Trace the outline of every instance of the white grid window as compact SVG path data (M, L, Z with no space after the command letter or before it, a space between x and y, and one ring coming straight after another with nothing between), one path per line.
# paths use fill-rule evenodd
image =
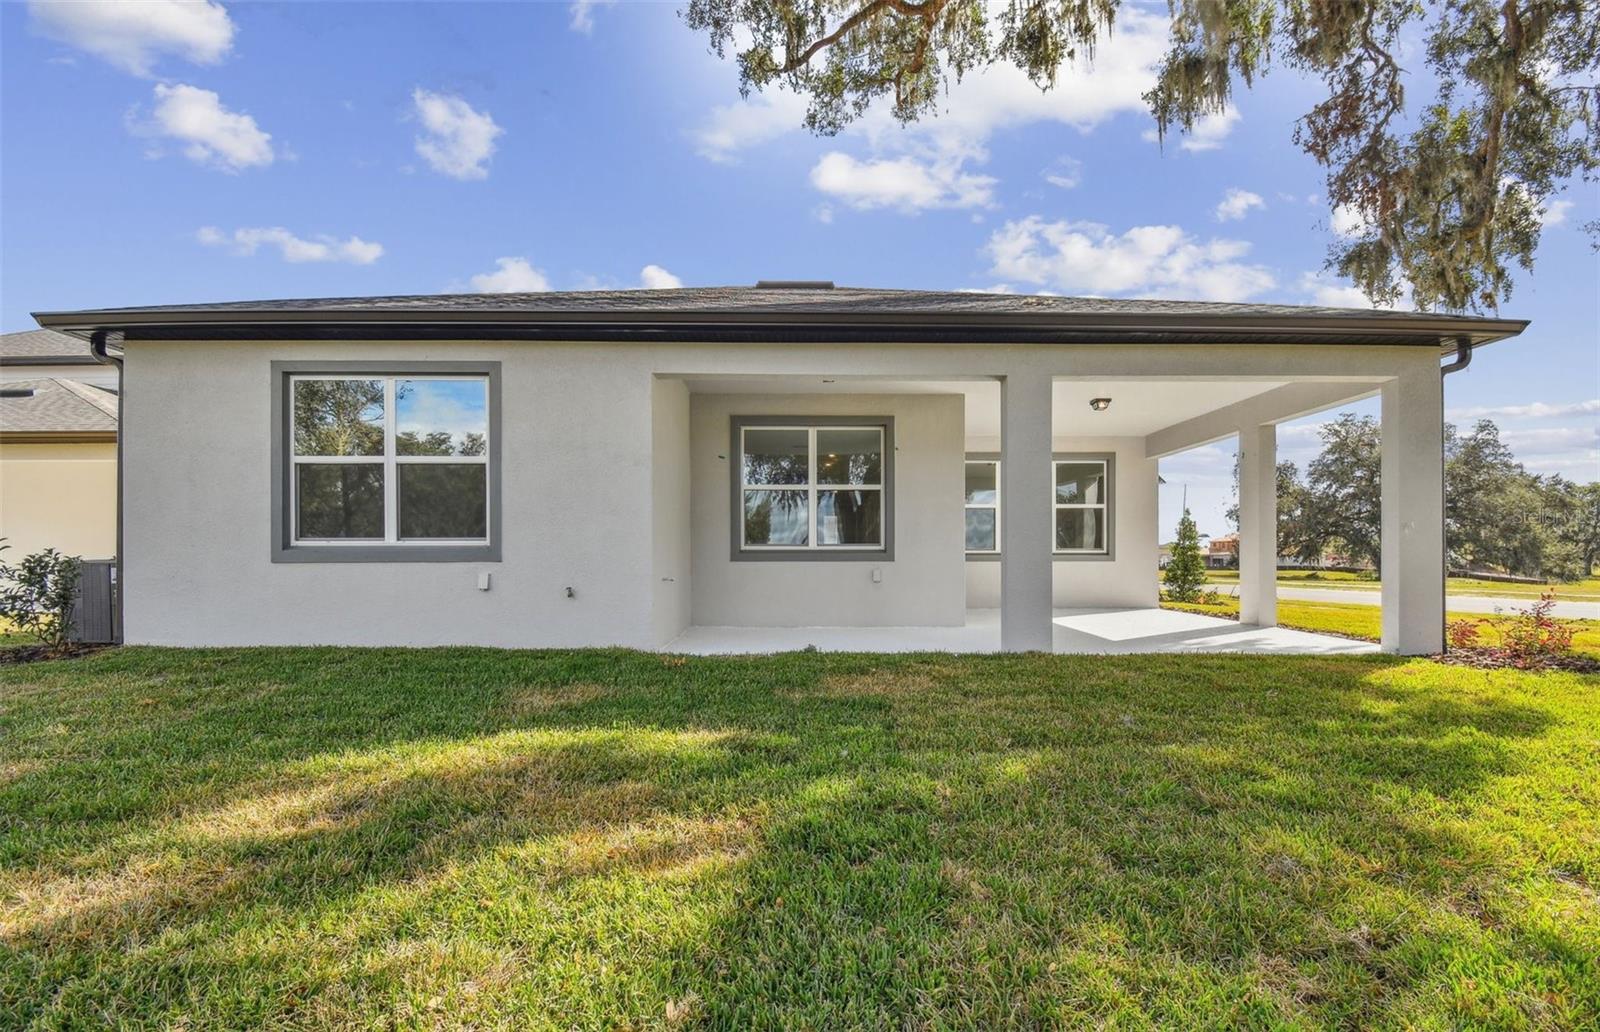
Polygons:
M885 491L885 435L883 426L813 426L797 425L747 425L740 428L739 477L740 549L747 551L811 551L880 550L884 549Z
M1108 463L1102 459L1061 459L1054 462L1055 550L1056 554L1108 554Z
M485 375L295 375L290 377L289 438L289 516L295 545L410 544L477 544L489 540L489 387Z
M998 553L1000 549L1000 464L996 459L968 460L965 467L965 547L968 554L987 554Z

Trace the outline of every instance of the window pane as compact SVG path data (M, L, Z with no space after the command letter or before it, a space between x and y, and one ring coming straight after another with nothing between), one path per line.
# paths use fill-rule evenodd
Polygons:
M808 544L808 501L806 491L751 490L744 493L744 542L750 545L772 545L803 546Z
M384 513L383 466L378 463L353 464L297 464L297 537L304 539L381 539L384 535Z
M460 456L481 456L486 454L487 420L487 381L479 379L451 380L402 379L397 381L395 390L397 449L399 455Z
M965 499L968 504L994 504L997 499L997 465L993 462L967 462L966 467L966 480Z
M449 538L481 539L487 536L486 515L487 467L483 464L403 463L397 466L399 534L402 539Z
M967 508L966 513L966 551L995 551L996 531L995 510L986 508Z
M382 455L384 442L384 389L382 380L341 379L337 380L293 380L293 441L295 454L311 456L357 456Z
M1100 463L1084 463L1062 462L1056 465L1056 502L1061 503L1100 504L1106 501L1104 490L1104 466Z
M817 456L818 482L826 484L882 484L882 432L876 429L858 429L854 430L817 430Z
M808 477L808 432L804 429L745 429L744 434L744 482L751 484L806 484Z
M876 545L881 543L881 490L849 491L832 490L818 492L818 545Z
M1104 512L1098 509L1057 509L1056 514L1056 549L1061 550L1082 550L1105 551L1104 526Z

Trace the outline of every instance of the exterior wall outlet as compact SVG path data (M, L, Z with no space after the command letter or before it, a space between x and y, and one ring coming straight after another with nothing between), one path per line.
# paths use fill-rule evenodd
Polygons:
M873 583L882 583L883 579L883 573L881 568L874 567L871 572L871 579Z
M491 587L491 573L487 572L480 572L478 576L477 587L479 591L489 591Z

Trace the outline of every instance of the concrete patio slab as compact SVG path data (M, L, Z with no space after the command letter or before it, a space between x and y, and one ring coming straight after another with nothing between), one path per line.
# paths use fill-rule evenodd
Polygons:
M1370 654L1379 650L1373 643L1276 627L1256 627L1214 617L1149 608L1126 609L1057 610L1054 619L1054 651L1058 653L1117 654L1156 653L1234 653L1288 655ZM823 651L878 652L995 652L1000 650L1000 622L998 609L969 610L965 625L941 627L691 627L666 647L665 651L688 654L762 654L814 648Z

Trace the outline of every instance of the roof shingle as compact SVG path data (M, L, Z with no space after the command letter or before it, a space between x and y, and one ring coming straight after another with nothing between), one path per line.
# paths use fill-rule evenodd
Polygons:
M0 387L0 433L54 433L115 432L117 428L118 398L114 392L75 381L55 378L10 381Z
M95 362L85 341L75 336L48 329L32 330L0 334L0 363L13 359L50 359L55 364L89 364Z

